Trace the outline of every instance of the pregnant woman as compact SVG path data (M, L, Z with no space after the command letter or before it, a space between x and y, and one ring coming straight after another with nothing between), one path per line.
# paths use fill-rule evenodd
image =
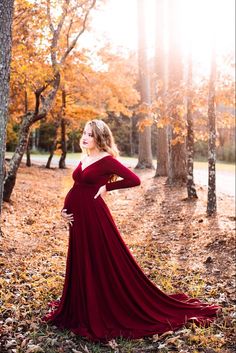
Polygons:
M62 295L59 301L52 303L53 310L46 315L43 320L60 328L68 329L77 334L94 341L107 341L117 337L132 338L139 338L163 333L170 330L175 330L191 319L200 324L207 325L212 321L219 307L203 303L196 299L191 299L185 294L167 295L157 288L144 274L122 239L107 206L102 197L106 191L137 186L141 183L139 177L127 168L116 159L118 152L109 127L101 120L93 120L86 123L81 141L81 147L87 151L87 155L73 172L74 185L66 196L61 216L69 223L69 242L65 281Z

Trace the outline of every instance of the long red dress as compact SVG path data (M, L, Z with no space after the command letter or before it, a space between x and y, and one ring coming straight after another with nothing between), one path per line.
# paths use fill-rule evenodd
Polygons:
M131 187L140 185L140 178L110 155L104 157L82 170L81 162L73 173L74 184L65 199L64 206L68 213L74 213L74 222L70 228L68 254L64 287L62 296L50 313L45 316L43 320L60 328L66 328L79 335L94 341L106 341L116 337L133 338L139 338L177 329L190 320L203 324L207 324L212 321L219 307L215 305L204 304L197 300L189 299L185 294L166 295L153 284L144 274L122 239L106 204L101 196L93 199L100 186L106 185L108 191L116 189ZM108 182L113 173L123 179L113 182Z

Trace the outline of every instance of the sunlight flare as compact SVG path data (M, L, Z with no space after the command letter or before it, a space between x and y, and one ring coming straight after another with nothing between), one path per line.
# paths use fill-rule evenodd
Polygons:
M235 0L178 0L178 10L176 14L180 28L178 42L180 42L183 48L183 52L187 53L191 48L194 60L200 62L204 65L207 65L210 59L210 55L212 46L214 44L217 54L224 56L234 53L235 33L234 29L235 23ZM94 15L93 25L97 39L105 38L111 42L113 46L119 49L122 47L133 51L137 49L137 4L136 0L110 0L105 7ZM148 19L147 23L148 25L147 31L149 56L154 53L155 33L155 4L156 0L147 0L146 15ZM167 19L168 3L166 0L165 17ZM166 29L167 28L163 28L163 36Z

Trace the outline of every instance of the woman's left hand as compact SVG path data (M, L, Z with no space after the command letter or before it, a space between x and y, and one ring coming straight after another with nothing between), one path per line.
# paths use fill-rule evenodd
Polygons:
M100 187L97 193L94 197L95 200L98 196L102 196L101 197L105 196L106 192L106 186L104 185Z

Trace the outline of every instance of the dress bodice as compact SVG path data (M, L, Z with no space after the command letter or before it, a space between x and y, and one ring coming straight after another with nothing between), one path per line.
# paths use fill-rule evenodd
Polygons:
M140 180L138 176L122 164L116 159L110 155L108 155L100 159L86 167L82 171L82 165L81 161L74 171L72 175L74 182L74 184L66 196L63 208L71 212L76 212L78 209L80 203L79 200L84 199L91 200L91 202L101 186L106 185L106 190L109 191L117 189L135 186L140 184ZM111 175L115 175L121 178L121 180L111 181Z
M82 165L81 160L78 166L74 171L72 175L74 181L76 185L79 184L95 185L98 186L105 185L108 181L110 177L110 176L104 169L104 159L112 156L107 156L100 159L89 165L83 169L82 170Z
M106 185L107 192L112 190L140 185L140 181L139 177L113 157L109 155L100 159L86 167L82 171L82 163L80 162L77 168L73 172L72 176L76 184L80 183L83 184L98 185L96 186ZM109 182L112 175L116 175L123 179L113 182Z

